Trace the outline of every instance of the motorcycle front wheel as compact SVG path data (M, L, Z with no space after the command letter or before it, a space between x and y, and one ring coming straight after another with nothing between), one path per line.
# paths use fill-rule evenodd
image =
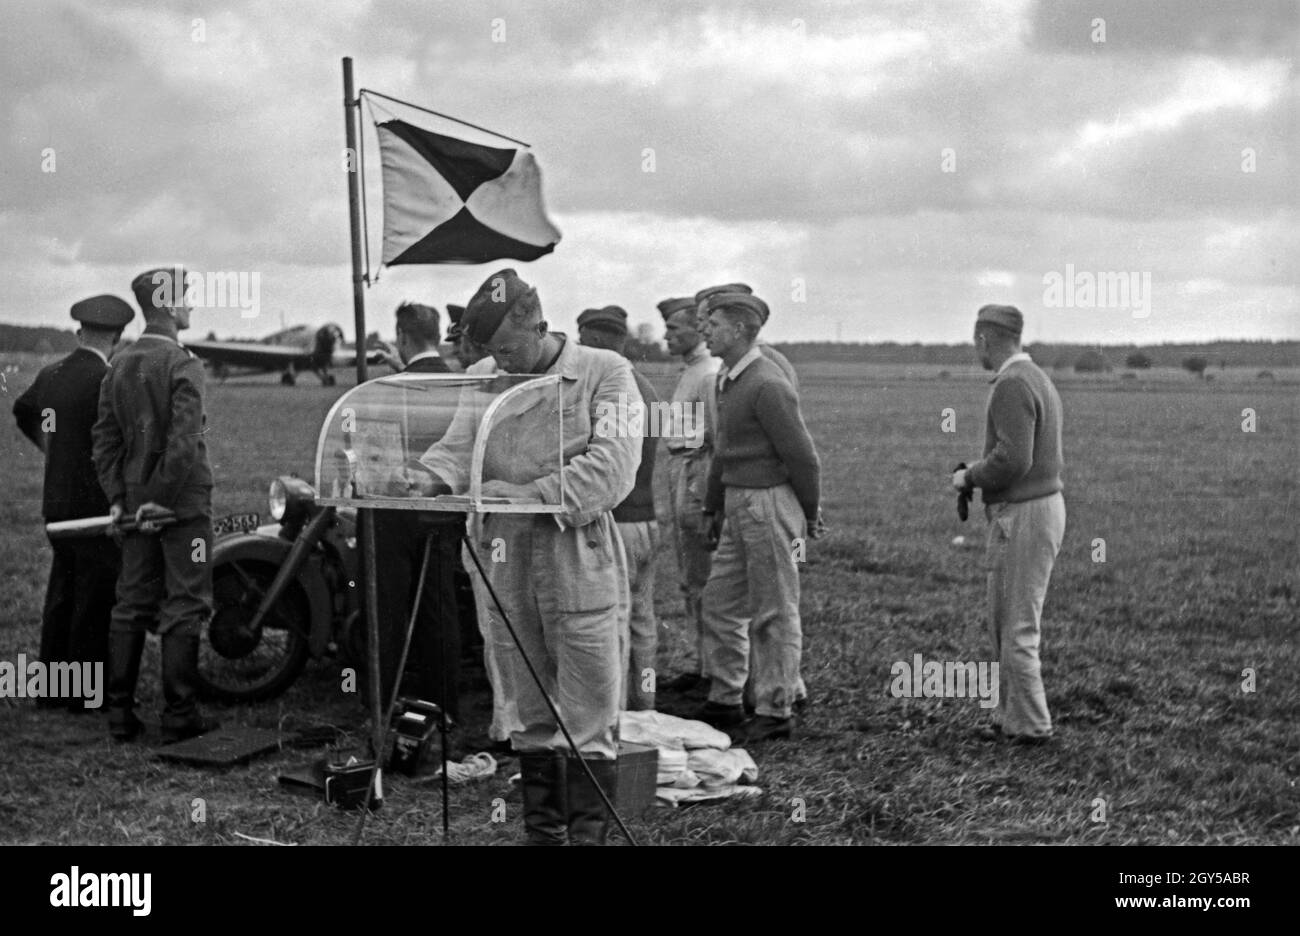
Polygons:
M214 616L203 629L200 642L198 684L204 697L230 703L252 703L275 697L287 689L301 673L309 653L307 636L311 620L307 603L298 585L291 585L256 630L251 626L261 599L275 578L277 568L273 563L239 560L219 564L213 571Z

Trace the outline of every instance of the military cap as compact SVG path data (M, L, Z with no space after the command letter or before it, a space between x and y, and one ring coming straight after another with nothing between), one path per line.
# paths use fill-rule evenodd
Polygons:
M731 283L706 288L696 293L695 298L696 303L703 303L710 297L721 293L752 295L754 290L746 283ZM764 302L760 314L760 324L765 324L769 313ZM701 308L706 314L710 310L706 307Z
M1023 328L1023 315L1015 306L989 304L980 308L977 315L977 324L990 324L996 326L1017 336L1021 335Z
M536 290L520 278L514 269L508 268L497 272L485 280L468 302L461 323L462 330L477 344L484 345L488 343L513 307L521 300L536 294Z
M589 308L579 315L577 322L579 328L586 327L591 327L626 335L628 332L626 311L615 305L598 308Z
M447 304L446 308L449 320L451 324L446 334L446 340L449 344L458 342L463 332L461 325L462 320L465 310L464 306L452 304Z
M658 303L657 307L666 323L676 312L684 310L694 310L697 306L697 301L690 297L679 297L666 299Z
M123 328L133 320L135 313L129 304L117 296L106 294L80 300L72 305L70 312L72 318L89 327L107 330L118 330Z
M753 290L748 284L742 283L730 283L705 288L698 291L695 295L695 300L698 304L712 294L724 292L729 293L735 293L752 294Z
M701 301L701 309L706 315L717 309L727 307L738 308L754 314L760 327L766 323L770 313L767 304L758 297L747 293L737 292L713 291Z
M179 265L149 269L134 278L131 284L132 292L141 308L146 314L155 309L168 309L183 306L188 273Z

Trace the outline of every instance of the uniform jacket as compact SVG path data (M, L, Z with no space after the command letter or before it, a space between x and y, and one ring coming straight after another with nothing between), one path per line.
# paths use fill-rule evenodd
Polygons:
M179 520L209 514L213 481L205 444L206 421L203 405L204 377L201 362L173 340L168 340L166 330L149 324L139 340L115 356L100 388L98 420L94 427L94 458L101 486L110 503L123 500L128 511L134 512L141 504L151 501L175 511Z
M86 348L78 348L66 357L42 369L29 389L14 402L13 411L20 430L46 453L42 512L46 522L104 515L108 512L108 503L100 486L92 457L92 430L96 420L100 384L109 367L98 354ZM52 423L47 423L45 412L50 412ZM53 431L43 431L47 424Z

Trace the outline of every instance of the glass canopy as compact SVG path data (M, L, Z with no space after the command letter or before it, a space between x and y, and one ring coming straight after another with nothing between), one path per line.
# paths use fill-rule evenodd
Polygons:
M332 407L322 427L316 454L316 487L320 504L347 507L483 513L565 513L563 402L559 375L487 375L414 373L374 379L349 390ZM483 484L498 480L521 485L556 473L560 478L561 504L548 504L482 495Z

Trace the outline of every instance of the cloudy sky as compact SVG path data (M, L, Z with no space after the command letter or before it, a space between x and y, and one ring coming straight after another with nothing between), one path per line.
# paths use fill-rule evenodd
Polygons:
M742 278L770 302L769 338L964 342L979 304L1011 301L1025 310L1029 340L1137 342L1238 338L1300 338L1296 4L1290 0L1060 0L997 2L600 3L396 0L65 2L6 0L0 7L0 269L0 321L61 325L73 300L99 292L127 293L134 272L178 259L194 270L260 274L260 315L250 320L233 308L196 311L194 333L257 335L286 324L338 321L352 334L340 58L353 56L358 84L484 125L530 142L542 169L547 208L564 237L552 255L516 268L537 285L553 327L568 330L583 307L620 303L635 322L657 322L655 300ZM390 334L397 301L462 302L497 265L385 268L367 295L371 326ZM1073 273L1150 277L1147 308L1122 307L1118 296L1052 300L1044 282ZM379 256L381 190L373 125L366 126L372 259ZM435 118L419 118L431 130L453 129Z

